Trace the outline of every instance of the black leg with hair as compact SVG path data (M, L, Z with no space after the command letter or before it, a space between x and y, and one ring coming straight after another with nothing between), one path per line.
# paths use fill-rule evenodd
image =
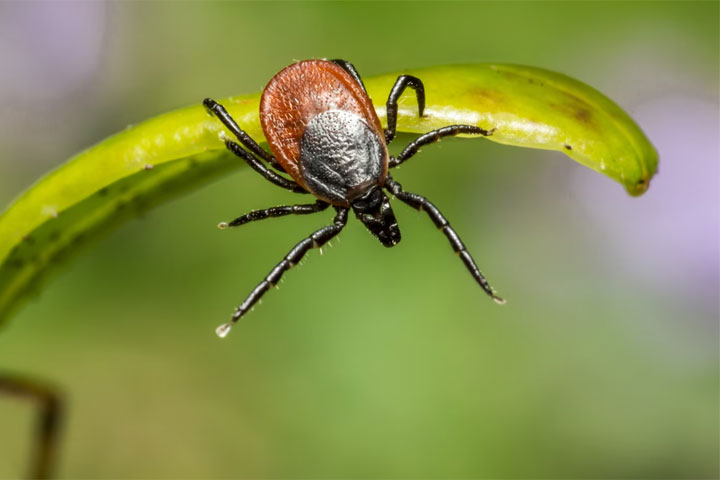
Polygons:
M361 78L358 72L352 63L342 59L334 59L330 61L334 63L341 67L354 78L356 82L360 85L365 93L368 93Z
M396 158L391 157L389 161L389 169L397 166L417 153L421 147L439 141L442 137L453 136L460 134L477 134L485 136L491 136L495 129L487 130L471 125L451 125L426 133L417 138L409 144L405 148Z
M277 217L289 215L295 215L310 214L322 211L328 208L330 204L320 200L313 204L307 204L283 206L278 206L260 210L256 210L243 215L229 222L223 222L218 225L219 228L236 227L247 223L272 217Z
M29 478L38 479L50 478L53 473L63 412L63 403L60 394L51 386L18 375L0 374L0 391L26 398L36 403L39 408L36 423L36 432Z
M263 163L235 142L231 140L226 140L226 147L236 155L244 159L248 164L252 168L272 183L282 188L287 189L296 193L309 193L302 187L300 185L289 179L285 178L266 167Z
M243 130L239 127L235 121L221 104L210 98L206 98L203 103L208 112L217 117L233 135L235 135L242 145L255 155L265 160L269 163L276 169L280 171L285 172L283 168L277 161L274 156L265 150L251 137Z
M425 106L425 94L423 82L418 78L410 75L400 75L391 90L386 105L387 128L384 132L386 143L390 143L394 139L396 132L397 115L398 109L397 101L407 87L411 88L415 91L417 99L419 116L422 118Z
M256 302L272 287L277 285L285 272L300 262L309 249L321 247L342 231L348 220L348 208L335 206L336 214L333 220L333 224L319 229L293 247L283 260L274 267L265 278L237 308L232 317L232 321L222 325L216 330L219 336L224 337L238 320L253 307Z
M401 185L395 181L388 175L385 186L390 192L403 202L416 209L427 213L433 222L445 235L448 239L454 251L458 254L468 270L481 287L492 299L501 304L506 302L501 297L497 296L485 278L482 274L458 235L436 206L423 196L403 191Z

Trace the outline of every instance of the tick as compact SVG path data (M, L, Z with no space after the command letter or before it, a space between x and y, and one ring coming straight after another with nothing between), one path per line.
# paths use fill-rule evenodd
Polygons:
M236 309L230 321L217 328L216 333L224 338L235 323L273 286L279 282L283 274L298 263L310 249L321 247L342 231L346 224L350 210L385 247L394 247L402 238L386 191L411 207L426 212L437 228L441 230L472 276L486 293L499 304L505 301L495 294L458 235L437 207L423 196L405 191L388 172L417 153L421 147L446 137L461 134L491 135L493 131L470 125L451 125L423 134L410 143L397 157L389 156L387 146L395 137L399 96L409 87L415 91L419 117L423 116L425 104L425 90L421 80L411 75L400 75L389 93L387 104L387 128L383 129L359 74L352 64L343 60L306 60L288 66L273 77L262 93L259 116L262 128L272 153L266 151L238 126L222 105L209 98L203 101L208 112L217 117L238 141L226 140L226 147L273 184L296 193L313 195L317 199L314 203L280 206L252 211L229 222L220 223L219 228L235 227L257 220L294 214L309 214L321 212L332 206L335 212L333 223L314 232L294 246Z

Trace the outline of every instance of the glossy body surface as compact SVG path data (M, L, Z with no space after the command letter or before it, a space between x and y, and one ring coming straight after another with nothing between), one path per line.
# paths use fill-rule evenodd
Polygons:
M322 60L308 60L291 65L275 75L264 90L260 105L260 121L270 147L278 162L293 179L311 193L333 205L349 207L352 200L372 185L383 186L388 168L388 155L380 122L369 98L363 89L349 73L335 63Z

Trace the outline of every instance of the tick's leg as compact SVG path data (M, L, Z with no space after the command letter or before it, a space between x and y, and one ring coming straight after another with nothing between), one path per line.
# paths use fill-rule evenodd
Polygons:
M408 75L399 76L391 90L386 105L387 128L384 132L386 143L390 143L394 139L396 132L397 114L398 108L397 101L406 88L409 87L415 90L417 99L419 116L422 118L425 106L425 93L422 81L416 77Z
M332 224L316 231L300 242L285 256L283 260L274 267L265 278L237 308L230 322L224 324L217 328L216 333L222 337L226 336L231 328L270 288L278 283L285 272L300 262L306 253L313 248L320 248L339 233L346 224L348 216L348 209L344 207L334 207L337 212Z
M29 478L43 479L52 476L53 466L55 458L63 411L61 397L52 387L15 375L0 374L0 392L4 392L31 400L37 404L39 408L36 424L36 440L34 446Z
M239 217L229 222L223 222L218 225L219 228L236 227L253 221L265 219L271 217L277 217L289 215L309 214L322 211L329 207L328 203L319 200L312 204L308 204L285 206L277 206L266 209L253 211Z
M434 223L445 235L448 239L454 251L458 254L468 270L484 291L499 304L506 303L503 299L495 294L493 290L485 278L482 274L458 235L435 205L424 197L416 194L403 191L401 185L388 176L385 186L392 194L405 203L416 209L426 212Z
M341 67L354 78L356 82L360 85L365 93L368 93L361 78L358 72L352 63L341 59L334 59L330 61L334 63Z
M237 138L243 146L259 157L265 160L275 168L280 171L285 172L283 168L272 155L260 147L258 143L243 130L239 127L235 121L221 104L210 98L206 98L203 103L208 112L217 117Z
M388 167L392 168L397 166L417 153L422 146L439 141L442 137L453 136L460 134L477 134L485 136L491 136L495 129L487 130L471 125L451 125L426 133L417 138L413 141L395 158L390 158Z
M269 169L259 160L250 153L244 149L238 144L230 140L226 140L226 147L236 155L244 159L249 165L252 168L272 183L283 188L287 189L296 193L308 193L305 189L293 181L283 177Z

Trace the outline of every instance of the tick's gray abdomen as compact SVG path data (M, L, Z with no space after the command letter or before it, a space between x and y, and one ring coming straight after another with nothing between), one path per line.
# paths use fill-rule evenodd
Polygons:
M320 196L335 203L346 204L355 196L365 191L368 186L382 184L386 151L379 137L363 120L360 116L340 110L329 110L316 116L308 123L301 140L300 172L309 187Z

